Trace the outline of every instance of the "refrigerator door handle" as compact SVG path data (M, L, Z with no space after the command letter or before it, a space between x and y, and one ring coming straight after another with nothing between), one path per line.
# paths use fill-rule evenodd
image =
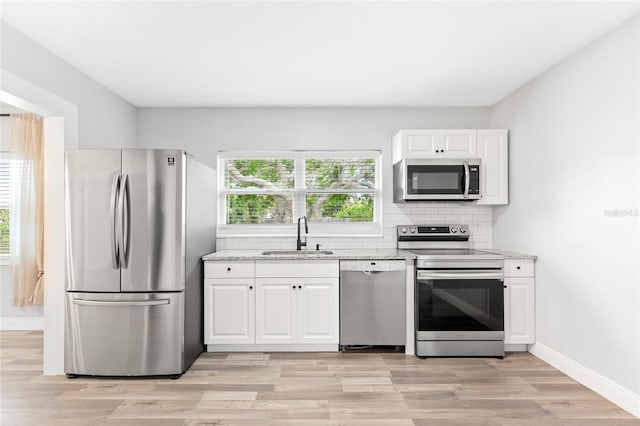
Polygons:
M130 248L131 233L130 220L131 213L130 210L130 187L128 174L122 174L121 195L119 198L119 213L121 220L121 228L120 226L121 236L120 263L121 267L125 269L128 267Z
M146 301L107 301L95 300L77 299L73 299L73 304L79 305L94 306L108 306L112 307L135 306L147 306L166 305L170 304L170 299L144 300Z
M112 263L114 269L118 269L120 265L119 258L120 246L117 228L118 230L118 219L117 210L118 206L121 180L119 174L114 174L113 179L111 192L110 211L110 227Z

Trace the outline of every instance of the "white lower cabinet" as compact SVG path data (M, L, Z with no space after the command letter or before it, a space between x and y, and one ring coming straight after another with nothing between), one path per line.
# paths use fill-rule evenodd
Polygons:
M306 278L301 280L301 288L297 295L299 338L299 343L316 343L320 344L327 343L339 343L339 278Z
M339 293L338 288L338 278L256 278L256 343L261 344L339 343L338 306Z
M338 260L332 261L255 261L255 269L243 266L242 271L232 262L207 268L213 274L205 275L205 341L210 351L259 350L337 350L339 342L339 276ZM244 278L220 278L234 272L246 275L249 270L253 276Z
M204 328L206 344L250 344L255 342L255 291L253 278L239 278L237 279L205 279L205 321Z
M535 343L535 282L533 260L517 260L505 260L505 282L504 296L505 304L504 308L505 318L505 344L531 344Z
M256 344L292 344L298 341L296 292L296 280L289 278L282 279L272 278L261 278L256 281L257 292L256 319Z

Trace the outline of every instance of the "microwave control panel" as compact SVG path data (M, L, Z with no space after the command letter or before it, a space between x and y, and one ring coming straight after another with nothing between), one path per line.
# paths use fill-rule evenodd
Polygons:
M469 184L469 194L479 194L480 189L479 166L475 165L471 165L469 168L470 181Z

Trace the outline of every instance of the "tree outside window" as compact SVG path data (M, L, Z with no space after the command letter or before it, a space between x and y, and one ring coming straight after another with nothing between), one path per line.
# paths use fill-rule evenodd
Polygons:
M363 224L369 225L379 223L379 207L375 205L380 203L379 151L362 152L290 152L261 154L268 158L261 158L260 153L243 153L242 158L235 157L239 153L221 153L219 160L221 170L220 201L223 205L222 213L225 225L231 228L235 225L263 225L262 230L268 230L269 225L286 225L295 223L296 218L306 215L311 223L332 225Z
M9 208L10 202L10 160L6 158L0 158L0 254L10 254L10 212ZM5 156L4 152L2 155Z
M8 254L10 251L10 242L9 209L7 208L0 208L0 254Z

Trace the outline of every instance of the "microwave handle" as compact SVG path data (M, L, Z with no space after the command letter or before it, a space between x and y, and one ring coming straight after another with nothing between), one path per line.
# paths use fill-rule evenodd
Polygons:
M466 159L463 163L465 176L464 192L463 196L466 200L469 196L470 179L470 175L468 162Z

